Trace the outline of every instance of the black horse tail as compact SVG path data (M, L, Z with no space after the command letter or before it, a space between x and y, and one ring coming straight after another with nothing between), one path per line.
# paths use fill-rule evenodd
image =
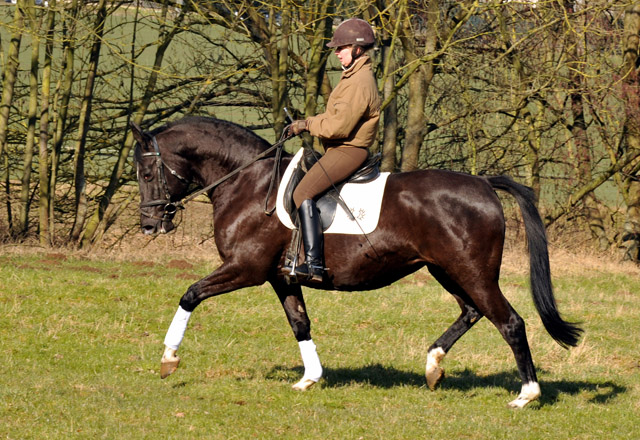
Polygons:
M564 348L571 346L576 346L583 330L576 324L563 320L558 311L551 281L547 239L544 225L538 210L535 205L535 197L532 188L519 184L505 176L486 177L493 188L507 192L515 198L520 208L524 222L530 258L530 278L533 301L545 328L552 338Z

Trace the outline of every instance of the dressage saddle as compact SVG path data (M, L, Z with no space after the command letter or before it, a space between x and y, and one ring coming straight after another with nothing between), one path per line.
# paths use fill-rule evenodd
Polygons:
M347 213L351 213L349 209L344 203L339 194L342 187L347 183L364 183L369 182L377 178L380 174L379 165L381 158L381 154L377 153L366 160L360 168L353 173L351 177L329 189L318 197L316 204L317 208L320 213L321 222L323 231L326 231L331 225L335 216L337 206L340 205ZM317 152L305 149L298 165L287 184L284 196L284 206L294 225L298 226L297 211L293 199L293 193L297 185L307 172L318 160L320 156Z

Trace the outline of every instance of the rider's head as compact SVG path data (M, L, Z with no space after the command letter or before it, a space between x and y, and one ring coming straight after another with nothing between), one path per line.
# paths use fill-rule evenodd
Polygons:
M331 41L327 43L327 47L334 48L343 68L347 68L359 57L374 46L375 40L373 29L366 21L358 18L352 18L342 22L336 29Z

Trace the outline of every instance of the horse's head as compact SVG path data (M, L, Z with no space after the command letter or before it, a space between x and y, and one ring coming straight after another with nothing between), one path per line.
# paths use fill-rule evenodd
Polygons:
M134 138L137 142L134 152L140 193L141 228L144 234L166 233L174 229L173 219L177 210L181 207L178 202L187 192L190 182L183 176L187 174L181 169L179 157L165 146L161 149L155 136L142 130L138 125L132 122L131 126Z

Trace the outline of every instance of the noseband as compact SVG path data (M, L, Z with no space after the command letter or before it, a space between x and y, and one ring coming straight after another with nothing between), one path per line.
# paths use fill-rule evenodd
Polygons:
M164 169L165 167L171 174L184 183L190 184L190 181L180 175L163 161L161 155L157 141L154 135L151 140L155 151L151 152L143 153L141 157L147 157L154 156L156 159L156 165L158 180L161 182L165 198L153 200L140 204L140 211L142 215L156 220L169 221L173 219L178 209L183 209L184 207L180 201L175 203L171 201L171 197ZM144 212L144 208L156 207L154 206L164 206L163 217L158 217L148 213Z

